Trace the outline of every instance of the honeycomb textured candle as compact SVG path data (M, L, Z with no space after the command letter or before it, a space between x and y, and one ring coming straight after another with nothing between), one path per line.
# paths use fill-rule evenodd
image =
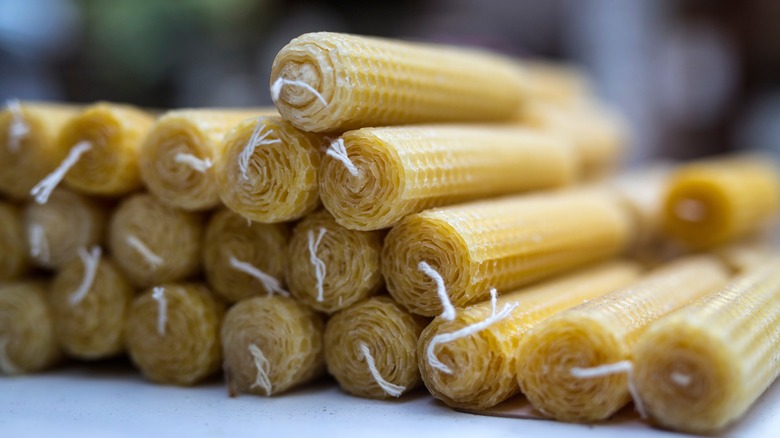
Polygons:
M766 263L767 261L780 258L780 252L771 244L771 239L767 240L755 241L752 238L747 240L716 248L713 252L720 259L736 273L741 274L749 271Z
M362 231L350 230L338 225L328 212L320 211L307 217L296 226L287 249L287 282L293 297L315 309L329 314L348 307L379 292L384 283L381 273L381 249L385 233L380 231Z
M433 207L502 194L562 186L573 182L577 176L578 165L573 147L553 136L522 128L493 125L463 126L439 125L425 126L366 128L345 133L338 141L343 142L343 152L336 154L329 151L322 164L320 186L323 203L341 225L351 229L372 230L390 227L405 216Z
M491 302L485 302L460 310L454 320L448 321L439 316L425 329L420 337L418 355L420 368L425 385L434 397L453 407L467 409L486 409L494 406L519 392L515 367L515 350L520 340L534 325L555 313L577 305L625 286L636 279L640 272L639 266L631 262L617 261L585 269L501 296L495 304L499 309L508 304L513 305L513 310L505 317L479 332L450 341L439 343L439 339L485 320L491 316ZM429 359L431 353L446 368L436 367Z
M633 245L630 252L633 257L643 259L663 258L661 254L667 250L668 243L662 234L663 206L665 194L672 173L674 169L671 164L659 162L644 165L640 168L631 169L604 181L604 185L614 191L632 214L637 224Z
M287 262L286 250L290 232L288 224L263 224L249 221L228 210L223 210L214 214L208 224L205 235L203 250L203 260L205 273L209 283L216 293L229 302L234 302L256 295L263 295L277 292L275 285L267 283L276 281L280 288L284 287L284 275ZM238 270L235 263L252 266L255 270ZM262 274L258 276L256 270Z
M638 391L652 419L662 426L689 433L704 434L716 433L741 417L777 377L780 370L776 365L780 357L780 263L775 261L740 276L724 288L689 305L654 323L639 339L633 351Z
M618 166L627 146L627 129L625 123L618 114L591 102L582 102L576 105L563 105L540 101L524 104L518 119L522 124L552 134L572 143L577 153L583 177L589 180L600 179L614 171Z
M188 210L203 210L215 207L219 204L219 192L213 167L218 158L217 151L227 132L242 121L258 114L276 112L272 109L242 110L216 109L203 110L199 109L186 109L167 112L157 120L144 140L140 155L140 168L142 179L148 190L164 202L172 206Z
M679 169L672 178L665 200L664 215L664 228L669 235L694 248L710 248L743 236L756 229L770 218L776 215L780 206L780 173L772 161L753 157L737 156L692 163Z
M21 211L10 203L0 201L0 249L0 282L10 280L18 277L25 273L29 266L28 252L29 252L28 244L25 238Z
M230 393L234 395L240 392L266 396L276 395L303 384L321 375L324 371L323 340L323 322L321 317L312 310L288 297L274 295L249 298L238 303L228 311L222 329L222 340L225 359L224 367Z
M84 193L106 196L120 196L141 188L141 181L138 161L142 140L154 122L154 117L150 114L132 106L109 103L96 103L68 121L62 129L58 138L58 148L72 152L78 145L89 145L66 174L64 180L71 188Z
M0 193L15 199L20 200L28 198L33 187L57 167L65 157L68 149L60 149L57 139L61 129L70 118L77 114L79 110L73 106L44 103L10 101L0 114Z
M445 121L490 121L507 120L515 113L525 93L526 84L519 67L512 61L493 54L461 48L414 43L336 33L319 32L306 34L294 39L278 53L273 63L271 75L271 94L281 115L302 130L314 132L344 131L369 126Z
M59 188L53 192L47 203L41 205L30 201L25 207L23 212L24 224L31 258L36 265L49 269L57 269L76 258L78 249L102 244L108 216L106 209L98 203L87 197L66 189Z
M147 290L132 302L124 327L124 336L130 358L146 378L156 383L180 385L192 385L215 373L219 368L222 361L219 332L225 306L203 285L192 283L169 283Z
M649 325L663 315L724 285L728 274L726 268L714 258L701 256L676 261L655 270L632 285L595 299L553 316L537 325L521 340L516 352L516 372L520 388L536 409L548 416L564 421L587 422L601 421L611 416L631 400L628 373L618 373L594 376L586 376L578 373L597 367L614 365L631 359L630 352L636 340Z
M220 145L215 169L221 199L228 208L253 221L271 223L295 220L314 210L319 204L318 173L323 152L322 141L319 136L302 132L278 116L262 116L241 122L231 130Z
M528 92L531 101L537 101L554 103L560 105L578 105L585 101L592 99L592 88L583 72L571 65L535 60L525 59L522 64L528 83Z
M114 212L109 224L109 247L119 267L132 283L138 286L145 287L164 282L181 280L197 273L200 267L200 262L203 232L203 221L200 215L171 207L165 204L148 194L137 194L125 199Z
M46 286L39 282L26 281L0 284L0 373L11 375L38 372L50 367L60 360L62 355L55 339Z
M497 288L499 292L508 292L520 286L590 263L617 255L629 244L633 231L632 220L617 199L608 192L593 190L576 191L512 197L434 209L407 217L394 227L386 237L382 257L382 268L390 295L412 312L427 316L435 316L442 311L440 289L431 275L421 268L423 261L441 277L443 287L454 305L461 307L485 300L491 287Z
M325 331L325 356L328 372L335 377L342 389L351 394L363 397L376 399L395 398L415 388L421 383L420 374L417 364L417 342L421 332L427 323L426 319L411 314L386 295L371 298L339 312L328 321Z
M52 313L57 341L68 356L87 360L104 359L124 352L124 341L122 332L128 309L135 295L135 291L128 281L111 260L101 256L100 248L94 247L88 251L84 248L80 252L80 258L72 261L57 273L50 287L51 293Z

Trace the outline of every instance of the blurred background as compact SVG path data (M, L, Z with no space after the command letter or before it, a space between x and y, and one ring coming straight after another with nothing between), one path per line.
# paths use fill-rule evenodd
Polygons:
M0 0L0 97L79 102L110 100L158 108L212 106L253 106L270 103L268 81L270 66L276 52L293 37L306 32L327 30L483 47L520 57L541 57L576 64L589 76L598 95L624 114L633 127L631 161L656 157L687 158L739 149L753 149L780 153L780 2L775 0L407 0L381 1L349 0L174 0Z

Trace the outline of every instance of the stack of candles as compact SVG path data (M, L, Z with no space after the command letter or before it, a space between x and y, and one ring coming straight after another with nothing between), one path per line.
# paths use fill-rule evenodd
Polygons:
M542 414L562 421L589 422L605 420L632 400L642 415L661 426L692 432L716 432L741 416L780 373L780 257L761 241L780 206L780 174L765 158L743 155L617 173L627 136L621 120L595 99L581 75L570 68L462 49L329 33L313 33L294 39L276 55L269 90L277 108L171 110L162 114L112 102L78 106L9 101L0 118L0 370L6 374L32 373L57 365L64 357L90 361L126 354L147 379L160 384L193 385L222 370L231 394L278 395L329 373L347 393L366 398L397 398L423 384L434 397L455 408L483 411L522 395Z

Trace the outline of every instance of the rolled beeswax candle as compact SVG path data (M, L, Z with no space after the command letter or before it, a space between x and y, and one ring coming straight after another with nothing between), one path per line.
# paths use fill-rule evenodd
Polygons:
M673 176L666 195L664 209L664 228L667 234L695 249L706 249L728 242L754 231L780 210L780 173L773 162L755 157L735 156L701 161L681 167Z
M312 310L288 297L273 295L246 299L233 306L226 315L221 334L225 359L224 367L231 394L248 393L265 396L277 395L320 376L324 372L323 341L323 322L321 317Z
M393 300L386 296L378 296L359 303L334 315L327 323L324 336L326 362L329 373L335 377L342 389L351 394L368 398L381 399L398 397L421 384L420 373L417 364L417 341L427 322L424 318L410 314Z
M108 214L105 208L90 198L66 189L60 188L53 192L47 203L41 205L30 201L23 210L24 224L32 261L38 266L49 269L58 269L76 258L79 248L89 247L103 243Z
M295 226L287 251L287 280L292 296L316 310L330 314L350 306L379 292L384 284L381 272L381 249L385 233L378 231L362 231L350 230L338 225L328 212L321 211L308 216Z
M166 204L187 210L204 210L216 207L220 203L218 185L213 167L218 158L217 154L221 143L228 132L242 121L255 115L276 113L275 109L186 109L169 111L160 117L151 128L143 143L139 160L142 179L148 190Z
M38 372L50 367L60 360L62 355L55 338L46 287L42 282L25 281L0 284L0 372L10 375Z
M164 204L149 194L137 194L125 199L114 212L109 224L108 244L115 260L122 271L134 285L144 287L160 283L181 280L197 273L200 266L200 262L203 231L203 221L200 215L171 207Z
M653 323L638 340L633 350L637 391L651 418L662 426L689 433L702 434L716 433L741 417L777 377L780 370L776 365L780 349L780 263L776 260L761 267L750 270L716 292L706 296Z
M451 315L455 309L448 309L447 303L461 307L485 300L491 287L497 288L499 292L508 292L520 286L581 266L617 255L628 246L634 231L632 219L617 198L610 192L598 190L575 190L575 191L511 197L434 209L407 217L394 227L385 239L382 256L382 268L390 295L414 313L432 317L444 311Z
M217 152L218 157L215 167L221 200L228 208L253 221L271 223L295 220L314 210L319 204L319 193L318 176L321 158L324 152L321 137L300 131L278 116L262 116L241 122L228 133Z
M31 191L37 202L45 203L50 194L63 178L68 186L77 191L89 194L114 197L121 196L141 188L141 182L138 161L142 139L154 121L154 117L146 112L131 106L103 102L91 105L72 118L62 127L57 140L59 149L68 151L66 156L55 170L39 182Z
M9 100L0 115L0 193L18 200L27 199L33 187L57 167L67 154L67 149L58 148L57 137L64 124L80 110L76 106Z
M51 285L52 314L57 342L68 356L86 360L104 359L124 352L123 326L135 291L112 261L103 256L101 248L96 246L89 249L83 248L79 249L79 258L67 264L57 273Z
M289 228L287 224L263 224L249 221L228 210L223 210L214 214L207 225L203 248L203 263L207 280L215 292L229 302L235 302L249 297L274 293L286 294L284 282L284 272L288 262L286 251L289 238Z
M124 327L124 336L130 358L146 378L156 383L180 385L194 385L219 370L222 361L219 332L225 306L204 286L196 283L169 283L149 289L136 298L131 305Z
M271 75L271 93L279 113L298 128L309 132L333 132L372 126L443 121L497 121L511 119L526 93L527 83L521 70L514 61L494 54L461 48L396 41L379 38L324 32L306 34L294 39L278 53L273 63Z
M366 128L347 132L330 147L322 164L320 187L323 204L341 225L351 229L370 230L388 228L406 216L433 207L509 193L564 186L576 181L578 165L573 147L557 137L518 127L491 125L458 126L453 125Z

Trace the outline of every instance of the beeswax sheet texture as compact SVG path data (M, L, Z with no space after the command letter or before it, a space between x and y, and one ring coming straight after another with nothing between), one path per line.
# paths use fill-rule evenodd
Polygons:
M418 390L396 401L379 401L356 398L343 394L331 379L323 379L310 386L271 399L247 395L229 399L223 382L217 379L192 388L159 386L146 382L123 361L89 365L69 365L58 370L30 376L14 377L0 376L0 429L3 437L130 437L149 436L228 437L232 436L317 437L328 436L397 437L558 437L562 436L624 438L629 432L634 437L673 437L682 435L651 428L641 423L633 416L619 414L614 421L594 426L558 423L546 420L505 418L456 412L435 401L423 390ZM780 427L780 385L774 385L741 423L725 432L726 436L752 437L773 436Z

